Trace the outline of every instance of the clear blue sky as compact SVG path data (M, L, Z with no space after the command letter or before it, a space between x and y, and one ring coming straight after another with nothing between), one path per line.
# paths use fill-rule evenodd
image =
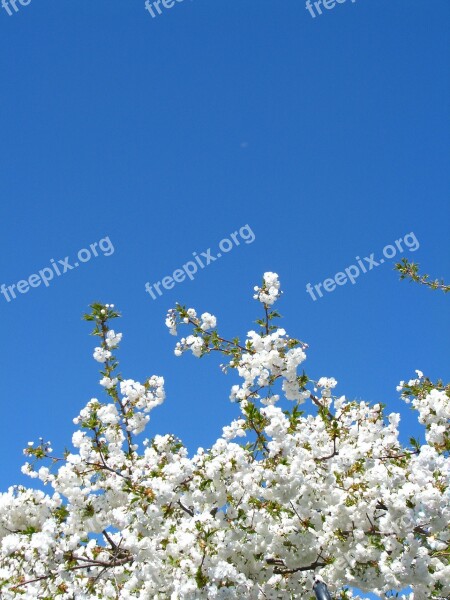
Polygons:
M317 284L373 252L378 258L383 247L413 231L420 243L418 251L403 253L434 275L449 278L449 77L447 37L450 13L449 1L358 0L340 5L313 19L302 0L186 0L154 19L144 9L144 1L46 2L34 0L11 16L0 7L1 127L1 282L9 286L56 262L109 235L115 253L98 257L8 302L0 295L2 396L3 414L0 439L2 487L25 480L19 472L25 443L41 435L52 440L56 452L71 441L72 419L88 399L101 394L88 325L79 318L91 301L113 302L125 314L117 328L124 332L122 374L139 380L156 373L166 377L167 403L153 413L149 433L176 432L191 449L210 445L237 410L227 399L234 378L220 374L216 358L173 357L173 342L164 325L165 311L177 301L217 314L221 331L230 336L246 334L259 314L251 290L266 269L279 272L285 292L280 308L288 332L311 344L305 368L310 376L334 376L339 382L338 393L382 403L402 413L405 438L419 431L407 408L399 401L395 386L420 368L432 378L448 377L448 296L400 282L392 269L395 258L315 301L305 292L306 283ZM257 237L252 244L242 244L154 301L143 286L160 280L207 248L217 252L218 242L247 223Z

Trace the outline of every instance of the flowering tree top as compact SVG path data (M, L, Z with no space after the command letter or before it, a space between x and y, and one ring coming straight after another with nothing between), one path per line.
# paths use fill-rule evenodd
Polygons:
M337 383L333 377L311 378L298 368L306 359L307 345L276 325L279 314L273 307L282 294L277 274L265 272L262 284L254 289L254 297L262 306L263 316L243 340L219 334L216 316L178 305L168 313L166 323L173 336L183 327L189 332L177 341L174 352L178 357L189 351L197 358L217 351L224 356L223 371L235 370L241 382L231 387L230 398L236 405L237 418L223 427L223 435L207 450L199 448L191 458L180 440L169 434L139 441L153 410L165 400L164 378L153 375L142 383L121 376L116 354L122 335L110 327L119 314L113 305L93 304L86 319L94 323L93 335L100 339L93 358L100 363L105 400L92 398L73 421L78 427L72 438L73 449L56 458L49 442L31 443L24 452L29 459L22 470L51 488L50 494L16 485L0 496L0 599L139 599L175 600L312 598L328 588L335 599L364 598L351 590L356 588L386 598L397 592L405 600L442 599L450 597L450 554L449 451L450 389L441 382L433 383L418 371L417 377L399 386L402 397L415 409L426 433L424 445L413 439L407 448L399 442L399 414L385 414L383 405L351 401L333 394Z

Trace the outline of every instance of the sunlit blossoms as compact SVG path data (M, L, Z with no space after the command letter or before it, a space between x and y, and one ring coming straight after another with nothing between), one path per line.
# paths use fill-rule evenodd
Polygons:
M28 443L23 472L49 488L49 493L16 485L0 495L0 599L103 599L208 600L219 599L283 600L314 597L313 586L317 579L325 581L334 599L365 598L370 591L385 599L396 593L404 600L447 599L450 595L450 459L450 388L439 382L433 383L421 373L398 388L404 400L416 411L424 429L424 444L412 439L408 447L400 441L398 413L385 414L382 405L347 400L344 395L333 395L338 382L332 377L309 377L303 370L308 346L275 324L280 315L272 307L281 294L278 275L265 272L263 282L254 292L264 314L242 340L219 332L215 315L178 305L167 314L166 324L173 335L187 331L176 343L175 354L192 353L196 358L219 352L222 356L222 370L233 376L230 395L236 414L211 448L189 452L174 435L156 435L152 440L140 437L156 407L165 400L164 378L155 375L142 382L121 376L115 354L122 336L109 326L119 315L112 305L94 304L86 319L94 323L98 343L93 356L100 364L104 399L91 398L76 417L71 449L54 455L50 442Z
M280 283L277 274L272 272L265 272L263 278L263 283L261 287L255 286L254 290L255 292L253 297L268 307L274 304L279 297L281 293L280 287Z
M111 352L110 351L100 347L96 347L94 351L93 356L95 360L101 363L105 363L111 356Z
M217 321L216 317L212 315L209 313L203 313L201 316L201 324L200 326L203 331L208 331L206 330L212 329L216 327Z

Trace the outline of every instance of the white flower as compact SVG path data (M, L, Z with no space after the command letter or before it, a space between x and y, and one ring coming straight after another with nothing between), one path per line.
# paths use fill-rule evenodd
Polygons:
M116 378L111 379L111 378L104 376L100 381L100 385L101 385L107 389L111 389L112 388L118 383L118 379Z
M272 272L265 272L263 278L264 282L262 288L255 287L256 294L253 297L258 300L264 304L268 305L272 305L281 295L280 284L277 274Z
M177 335L177 333L176 310L172 309L168 311L166 318L165 323L168 328L171 335Z
M206 312L201 315L201 323L200 327L205 331L209 329L213 329L216 327L217 321L216 317L207 312Z
M186 340L186 344L191 350L194 355L194 356L199 357L201 356L205 344L202 338L196 336L190 335Z
M106 343L109 348L115 348L120 342L122 338L122 333L117 333L116 334L114 330L109 330L106 335Z
M337 386L337 382L335 378L330 378L322 377L317 381L317 386L321 388L331 389Z
M100 347L96 347L93 354L94 359L99 362L102 363L106 362L111 356L111 352Z

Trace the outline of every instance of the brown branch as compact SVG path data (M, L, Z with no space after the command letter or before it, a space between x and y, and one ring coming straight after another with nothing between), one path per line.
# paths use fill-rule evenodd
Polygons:
M118 566L133 562L133 558L131 554L125 553L127 554L116 557L115 555L113 560L108 562L81 557L71 554L70 559L85 563L86 564L77 565L69 568L63 571L69 573L81 569L88 569L92 567L101 567L105 570ZM37 577L33 579L27 580L12 587L11 590L13 590L34 583L55 577L58 573L48 573L48 574ZM117 551L119 549L116 544Z
M339 454L339 452L336 447L336 436L334 436L333 439L333 450L331 454L330 455L318 458L315 458L315 460L322 461L328 460Z
M286 566L282 559L266 559L266 563L269 565L275 565L274 574L279 574L284 575L293 574L299 572L314 570L320 567L326 566L327 563L317 560L313 563L311 565L299 567L292 569L282 568Z
M178 500L177 503L183 511L185 511L189 516L193 517L194 516L194 512L189 508L182 504L181 500Z

